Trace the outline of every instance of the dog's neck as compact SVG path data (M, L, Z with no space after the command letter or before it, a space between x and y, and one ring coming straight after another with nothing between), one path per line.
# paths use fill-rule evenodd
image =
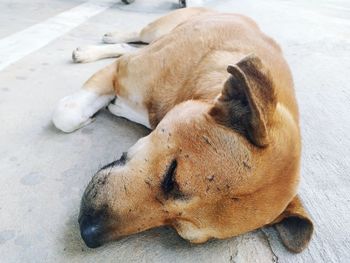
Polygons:
M225 82L229 76L227 72L227 65L235 63L247 54L239 52L234 53L223 51L218 51L202 59L196 68L190 68L187 77L177 79L177 80L170 83L167 81L164 85L171 86L171 88L167 88L167 93L162 95L157 93L151 94L146 101L145 104L148 110L150 123L153 129L155 128L165 115L176 105L188 100L196 100L203 101L210 104L213 104L215 100L221 93ZM161 89L155 89L158 91Z
M149 120L152 128L155 128L158 124L169 111L177 105L183 102L190 100L197 100L205 102L210 104L214 104L215 98L219 96L221 92L222 85L218 84L214 84L209 86L202 86L201 90L195 86L191 85L183 86L182 89L186 89L186 92L176 92L174 89L174 93L165 100L150 100L146 105L148 110L149 116Z

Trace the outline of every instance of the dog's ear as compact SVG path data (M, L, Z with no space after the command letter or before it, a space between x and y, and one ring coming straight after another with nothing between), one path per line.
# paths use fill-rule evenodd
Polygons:
M209 113L218 123L232 128L243 134L255 145L261 147L268 145L269 140L267 130L268 122L274 111L276 106L276 99L272 82L268 71L261 60L256 55L250 55L240 60L237 64L228 66L227 70L231 75L224 85L221 95Z
M283 213L272 223L275 227L279 233L281 239L286 248L293 252L298 253L306 248L312 236L314 228L312 221L310 217L305 210L297 195L289 204Z

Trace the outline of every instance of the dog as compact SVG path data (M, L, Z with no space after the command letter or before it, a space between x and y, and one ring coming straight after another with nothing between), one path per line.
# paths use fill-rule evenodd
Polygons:
M80 48L73 51L74 62L87 62L107 57L119 57L116 61L93 75L78 92L61 100L53 113L53 122L57 128L65 132L71 132L84 126L93 121L95 113L107 106L111 113L143 125L153 130L149 135L141 139L117 160L101 168L93 177L82 197L79 219L81 235L87 246L93 248L122 237L152 228L166 225L174 227L181 237L193 243L203 243L212 238L225 239L266 226L275 226L283 243L291 251L300 253L308 244L313 232L313 223L297 195L299 181L301 144L298 108L295 97L291 73L278 44L271 38L262 32L253 20L242 15L222 13L202 8L187 8L174 11L149 24L139 33L114 33L103 36L105 41L114 45ZM125 43L140 42L150 44L140 48Z

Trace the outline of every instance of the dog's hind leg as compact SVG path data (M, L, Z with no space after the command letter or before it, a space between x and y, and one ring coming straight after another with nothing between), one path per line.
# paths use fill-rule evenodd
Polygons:
M109 44L114 43L121 43L140 42L148 44L161 37L167 34L180 24L195 16L211 12L213 12L209 10L204 8L186 8L173 11L166 15L152 22L142 29L140 33L136 32L126 33L120 30L120 31L113 32L107 33L103 36L102 41Z
M125 43L135 42L150 43L159 38L167 34L178 25L195 16L210 12L212 11L202 8L188 8L174 11L169 14L158 19L143 28L140 33L135 32L129 33L117 32L104 34L103 41L107 43L117 43L112 45L87 46L78 48L73 51L72 58L75 63L82 63L89 62L104 58L117 57L126 53L131 52L137 49L136 47Z
M100 59L107 58L118 57L126 53L132 52L136 50L137 48L128 44L122 43L123 44L103 45L90 46L80 47L76 48L73 52L72 56L72 60L76 63L83 63L95 61Z
M117 68L117 62L114 63L95 73L90 79L86 81L81 90L60 100L53 114L52 121L56 127L64 132L72 132L88 124L94 120L94 115L101 109L105 107L115 98L114 81Z

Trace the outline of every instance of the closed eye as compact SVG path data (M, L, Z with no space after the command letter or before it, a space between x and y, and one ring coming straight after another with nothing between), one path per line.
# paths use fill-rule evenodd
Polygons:
M169 194L175 190L178 191L178 186L175 179L177 165L177 161L175 158L168 167L164 175L164 177L163 181L161 185L162 191L163 189L164 194L168 195Z

